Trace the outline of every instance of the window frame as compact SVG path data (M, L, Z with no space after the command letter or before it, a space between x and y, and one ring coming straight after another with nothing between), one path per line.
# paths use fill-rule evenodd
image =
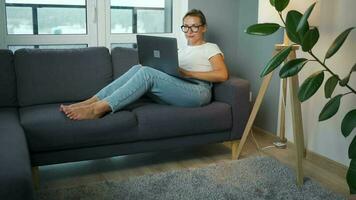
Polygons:
M139 34L155 36L168 37L176 37L178 42L178 47L184 44L185 42L184 34L181 34L180 26L182 22L181 16L182 18L188 9L188 0L181 0L177 1L175 0L171 0L172 6L170 7L168 12L171 12L172 19L171 20L171 33L138 33ZM105 38L105 41L103 41L102 45L108 47L110 50L111 44L116 43L136 43L136 37L137 33L115 33L111 33L111 0L102 1L102 5L101 5L103 9L98 9L109 14L105 15L106 20L102 19L105 23L99 30L105 30L105 35L101 32L99 37Z
M86 0L87 26L87 34L72 34L52 35L48 34L32 35L7 35L6 11L5 0L0 0L0 48L5 49L13 45L62 45L85 44L89 47L100 46L104 46L111 50L111 43L136 43L136 33L129 33L111 34L111 25L110 0ZM185 38L180 29L181 22L181 18L188 9L188 0L180 0L178 1L172 0L172 8L171 12L172 14L171 33L166 33L144 34L147 35L170 37L176 37L178 41L178 46L179 46L185 43Z
M91 46L97 46L96 18L94 14L96 13L94 9L95 9L94 2L97 0L86 0L86 14L87 34L36 34L38 35L32 34L8 34L7 32L6 13L4 12L3 11L1 28L2 29L4 45L1 47L6 49L10 46L23 45L27 46L28 45L32 46L41 45L70 45L77 44ZM1 6L2 11L6 10L5 0L0 0Z
M15 3L9 3L8 6L5 2L5 10L7 6L12 7L25 8L30 8L32 11L33 29L32 27L33 34L9 34L7 28L7 23L5 28L6 30L6 34L9 35L87 35L88 33L88 26L86 25L85 29L85 33L65 34L40 34L39 31L39 9L44 8L85 8L86 13L85 18L85 22L87 23L88 19L87 21L88 15L86 5L82 6L83 5L70 5L50 4L31 4L25 3L27 4ZM7 16L7 10L6 12L6 18ZM7 22L7 19L5 19L5 22Z
M166 9L165 8L149 7L132 7L114 6L110 6L109 13L110 11L110 34L144 34L142 33L138 33L138 12L144 10L148 10L153 11L153 10L157 11L157 10L161 11ZM116 9L124 9L131 10L132 12L132 33L112 33L111 30L111 12L113 8ZM171 33L172 31L172 27L165 24L164 30L165 29L166 29L165 32L159 33L144 33L147 34L154 34ZM169 25L171 25L173 20L172 19L171 8L167 8L171 19ZM166 30L169 29L169 31Z
M5 20L6 20L5 16L6 18L5 11L5 0L0 0L0 48L3 49L7 49L6 41L5 39L6 29L6 25Z

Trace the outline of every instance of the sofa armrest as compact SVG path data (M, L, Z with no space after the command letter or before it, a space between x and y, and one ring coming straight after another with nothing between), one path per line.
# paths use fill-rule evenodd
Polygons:
M0 200L31 200L34 198L31 166L25 134L19 122L18 118L17 109L11 108L0 108L0 178Z
M250 112L250 103L249 99L250 91L250 83L246 80L231 76L228 80L222 83L214 84L213 91L213 96L214 100L226 103L230 105L232 110L232 120L233 120L232 124L231 135L230 139L239 139L241 138L247 122Z

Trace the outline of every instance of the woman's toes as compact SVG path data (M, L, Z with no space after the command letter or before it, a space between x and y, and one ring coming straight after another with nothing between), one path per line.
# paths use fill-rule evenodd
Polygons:
M64 111L67 106L66 106L62 104L61 104L59 108L60 111L63 112L64 112Z
M66 115L67 117L71 119L71 115L67 114Z
M67 113L67 108L63 106L62 109L63 112L66 113Z
M79 118L80 117L76 114L74 114L72 118L74 120L78 120Z
M73 113L73 110L69 107L65 107L64 109L64 113L68 114Z
M70 117L70 120L73 116L73 113L69 113L67 114L66 114L69 119Z

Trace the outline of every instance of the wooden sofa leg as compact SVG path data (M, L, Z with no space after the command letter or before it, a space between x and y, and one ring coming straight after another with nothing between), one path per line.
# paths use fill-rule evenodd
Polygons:
M37 166L33 167L32 168L32 176L35 189L38 190L40 186L40 182L39 171L39 167Z
M236 160L237 158L237 152L240 141L241 140L233 140L235 141L231 141L231 146L232 156L232 160Z

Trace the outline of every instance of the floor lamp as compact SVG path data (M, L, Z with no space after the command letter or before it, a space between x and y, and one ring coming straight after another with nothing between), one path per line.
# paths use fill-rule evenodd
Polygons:
M301 105L297 96L299 85L298 75L281 80L281 85L279 113L279 124L278 130L280 138L279 142L274 144L277 146L284 147L286 143L285 132L285 110L287 90L287 82L289 86L289 90L291 110L292 121L294 141L296 149L296 167L297 185L301 186L303 183L303 159L305 155L304 138L302 120ZM270 82L273 75L273 72L264 77L253 107L241 139L239 143L233 143L232 147L233 151L233 159L238 159L241 153L243 147L252 129L253 124ZM259 0L259 16L258 21L259 23L268 22L275 22L283 25L276 10L270 4L270 0ZM292 0L283 12L286 13L290 10L297 10L303 13L314 1L310 0ZM279 44L275 45L275 50L274 54L279 52L285 47L289 45L289 39L285 33L284 40L284 44ZM309 24L313 25L318 24L316 20L318 19L319 12L315 12L309 19ZM296 52L299 48L299 46L294 46L286 61L296 58ZM314 10L319 10L318 8Z

